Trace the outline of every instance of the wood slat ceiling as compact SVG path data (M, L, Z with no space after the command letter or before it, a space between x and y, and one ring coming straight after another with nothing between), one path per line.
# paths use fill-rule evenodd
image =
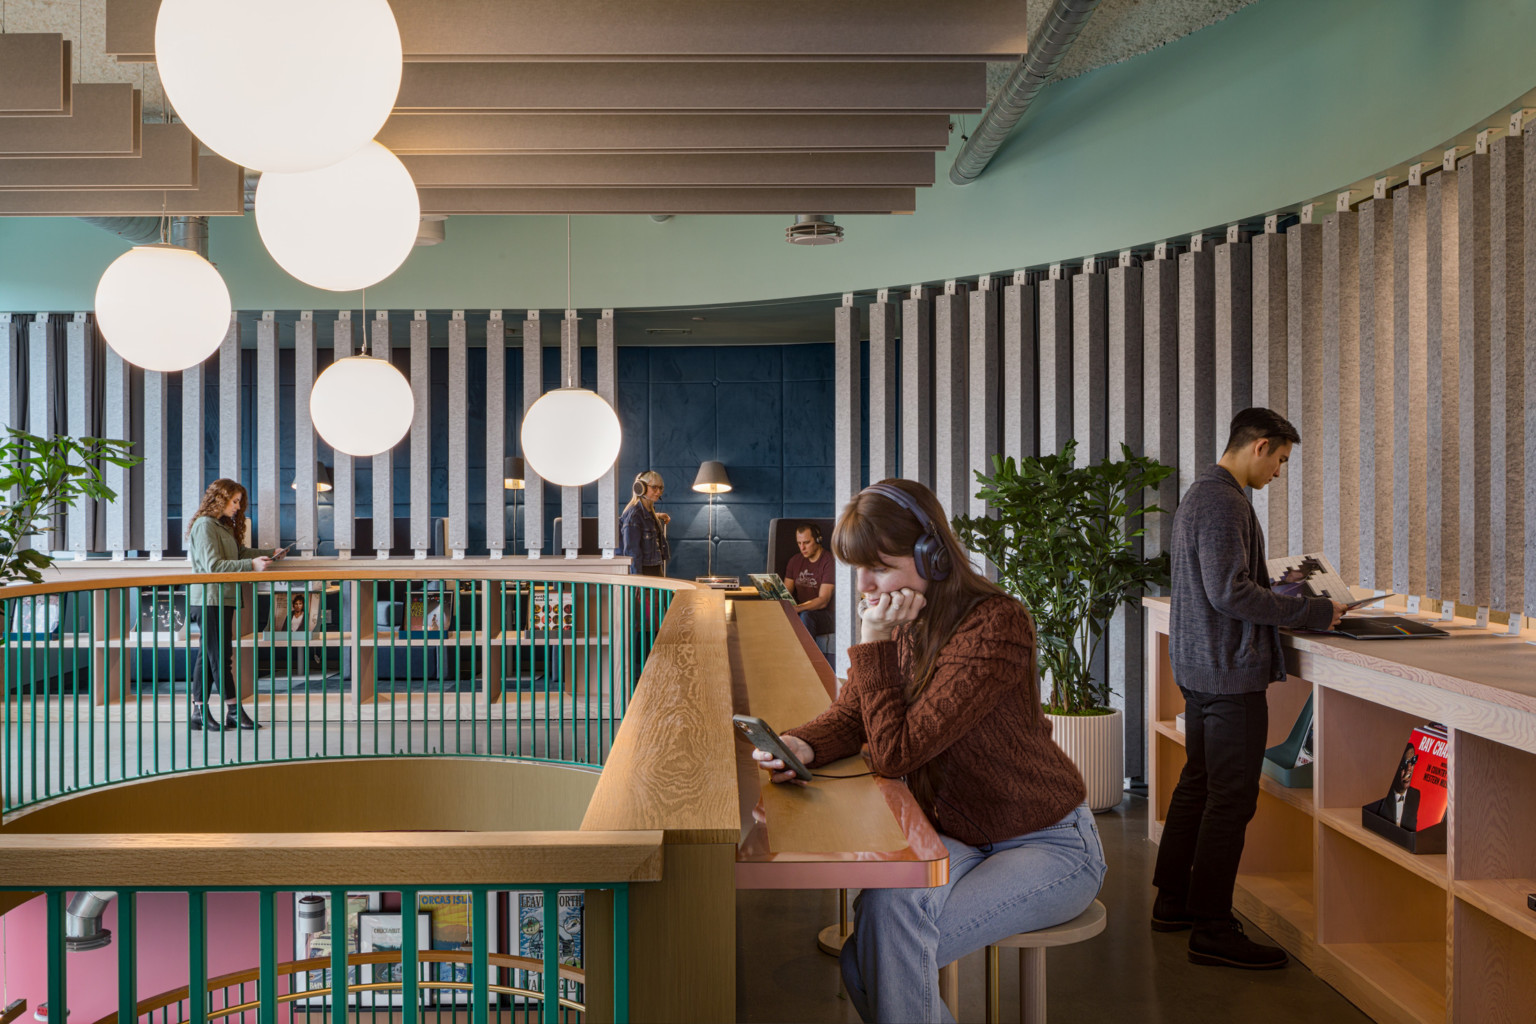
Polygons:
M916 210L916 189L933 185L935 154L947 146L955 114L980 112L986 100L986 61L1016 60L1026 47L1025 0L779 0L773 3L667 0L392 0L407 60L395 110L378 139L401 156L417 180L426 214L673 213L896 213ZM107 139L104 125L79 119L89 86L76 86L76 117L46 119L73 129L26 133L0 115L0 154L18 160L0 179L14 210L73 212L82 204L156 215L160 207L130 210L134 189L181 190L183 204L217 206L184 154L173 168L168 135L156 134L139 167L112 160L86 171L61 169L49 161L74 154L124 154L122 138ZM105 50L122 62L151 60L159 0L106 0ZM96 188L97 199L68 198L66 192ZM27 189L39 190L31 207L14 197Z
M0 116L67 116L71 113L72 44L60 34L34 33L0 34Z

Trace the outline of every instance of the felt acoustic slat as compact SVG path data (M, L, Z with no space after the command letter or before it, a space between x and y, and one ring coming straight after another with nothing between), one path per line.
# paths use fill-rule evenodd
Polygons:
M158 190L196 189L198 184L198 142L184 124L149 124L142 127L142 155L86 160L56 157L52 158L0 160L0 191L108 191L141 189Z
M28 117L0 118L0 159L83 158L139 156L141 152L142 99L139 92L128 83L75 85L72 89L72 107L69 117Z
M197 187L192 189L151 190L0 191L0 216L161 216L162 212L172 216L244 216L243 170L238 166L211 153L199 156Z
M799 153L519 155L473 156L405 155L401 159L420 188L585 187L838 187L931 186L935 180L934 156L926 152L878 152L870 153Z
M824 189L806 188L723 188L689 189L684 188L584 189L556 188L518 189L423 189L419 189L423 215L532 214L797 214L809 209L839 214L908 213L916 210L916 194L913 188Z
M982 63L857 62L751 63L716 61L678 62L569 62L414 63L405 65L396 111L574 113L582 112L823 113L979 113L986 103L986 65Z
M665 114L584 114L564 116L533 114L394 114L387 120L376 139L396 154L485 155L531 153L787 153L940 150L947 146L951 122L947 115L917 114L850 115L808 114L783 115Z
M37 116L51 117L70 116L72 103L72 44L59 33L0 33L0 117Z
M1027 49L1026 0L948 0L940 16L927 0L783 0L772 4L720 3L715 0L525 0L514 5L497 0L392 0L406 61L567 60L773 60L796 61L849 60L1015 60ZM122 62L152 61L159 0L106 0L106 51Z

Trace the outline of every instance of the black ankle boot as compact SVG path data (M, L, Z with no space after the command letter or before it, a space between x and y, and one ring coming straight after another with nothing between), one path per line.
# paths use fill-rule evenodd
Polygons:
M1275 969L1284 967L1288 961L1287 953L1280 948L1259 943L1247 938L1240 923L1234 917L1223 921L1200 921L1195 924L1189 940L1188 957L1190 962L1202 965L1224 966L1253 970Z
M194 731L205 730L219 732L223 728L221 724L208 710L205 704L199 703L193 703L189 717L189 728Z
M1185 897L1160 891L1155 900L1151 915L1151 927L1154 931L1167 932L1186 930L1194 926L1195 922L1187 913Z
M258 725L238 702L231 701L227 708L223 724L225 730L241 729L246 730L255 730L260 728Z

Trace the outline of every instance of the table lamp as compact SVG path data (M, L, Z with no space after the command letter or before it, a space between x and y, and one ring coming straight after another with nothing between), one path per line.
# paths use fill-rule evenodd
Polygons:
M516 546L518 492L526 488L525 462L522 457L509 457L504 458L504 489L513 491L512 549L515 554Z
M715 498L717 494L732 491L732 486L722 462L710 460L702 462L692 486L693 491L709 494L708 576L697 579L713 586L729 583L732 587L739 581L734 578L718 578L713 575L712 564L715 539Z

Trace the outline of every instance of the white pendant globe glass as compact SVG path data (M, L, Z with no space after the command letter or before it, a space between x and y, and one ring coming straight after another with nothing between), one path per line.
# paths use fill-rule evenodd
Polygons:
M199 364L216 351L230 329L232 306L229 291L220 274L208 261L189 249L166 245L137 246L114 261L101 276L95 295L96 322L108 345L126 361L149 371L176 372Z
M619 453L622 437L619 420L611 405L593 391L577 388L562 388L543 394L528 410L521 427L521 440L525 460L541 478L560 486L579 486L595 480L613 465Z
M285 172L311 170L337 163L373 139L389 115L398 94L402 71L402 49L398 27L387 0L264 0L256 5L225 0L161 0L155 30L156 61L165 92L175 111L204 145L226 158L251 170Z
M334 166L296 174L262 174L255 196L255 217L259 233L270 255L285 271L306 284L331 291L353 291L370 286L394 273L411 253L420 224L420 206L415 184L401 161L384 146L372 142Z
M414 415L414 400L410 385L402 373L387 360L364 355L341 358L326 368L315 382L310 397L311 420L320 436L337 451L356 457L374 456L391 448L403 438L409 429Z

